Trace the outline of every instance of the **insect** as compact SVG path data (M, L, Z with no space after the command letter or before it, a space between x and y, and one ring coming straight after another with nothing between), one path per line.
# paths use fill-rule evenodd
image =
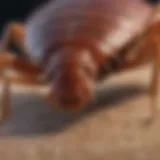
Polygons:
M25 23L21 23L15 22L9 23L2 34L0 61L0 71L4 84L1 111L1 119L2 123L9 116L10 104L10 90L9 83L49 84L50 88L49 92L44 95L47 102L52 106L55 104L66 110L72 110L81 108L91 100L94 96L93 89L97 82L112 74L136 67L142 64L153 60L153 73L150 86L151 110L151 118L155 113L157 104L156 99L158 89L158 76L160 65L160 50L159 46L160 34L160 22L158 16L158 0L104 0L65 0L61 1L50 1L33 12L26 21ZM10 42L14 43L19 49L21 54L19 56L12 54L7 49ZM19 76L16 78L6 76L5 72L8 67L18 72Z

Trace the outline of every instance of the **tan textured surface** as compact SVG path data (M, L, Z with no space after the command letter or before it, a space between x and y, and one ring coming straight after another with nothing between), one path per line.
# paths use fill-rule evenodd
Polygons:
M58 112L50 112L50 110L38 95L38 93L30 91L22 92L14 87L13 90L18 92L13 93L12 104L12 116L8 122L0 128L0 160L53 160L122 160L160 160L160 118L158 117L152 125L146 127L142 124L142 120L146 117L149 112L148 107L147 87L149 82L149 77L150 69L144 68L128 73L122 74L111 78L102 85L97 93L97 101L82 113L68 114Z

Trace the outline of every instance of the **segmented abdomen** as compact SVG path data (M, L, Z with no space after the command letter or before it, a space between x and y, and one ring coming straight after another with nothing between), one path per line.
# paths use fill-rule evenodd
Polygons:
M25 32L25 45L31 58L31 60L39 62L43 60L44 55L48 53L45 52L51 48L54 54L54 50L57 46L62 47L67 43L81 45L88 47L90 45L95 47L101 52L98 52L107 56L111 56L115 54L130 41L135 37L141 34L146 26L151 15L152 7L141 0L68 0L58 1L50 2L41 8L36 11L28 21L26 25Z

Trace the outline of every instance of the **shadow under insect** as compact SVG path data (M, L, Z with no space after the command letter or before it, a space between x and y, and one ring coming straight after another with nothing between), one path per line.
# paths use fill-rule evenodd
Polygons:
M41 135L49 133L57 133L62 132L65 128L69 127L74 123L78 122L85 117L90 116L94 113L102 110L110 108L118 104L128 100L146 93L146 89L141 86L132 84L134 85L116 85L105 88L96 89L95 94L96 92L95 100L88 105L83 110L70 113L68 113L61 111L51 111L49 107L38 97L38 95L28 93L24 94L25 93L16 94L12 96L12 114L9 120L5 124L0 127L0 137L17 136L34 136Z

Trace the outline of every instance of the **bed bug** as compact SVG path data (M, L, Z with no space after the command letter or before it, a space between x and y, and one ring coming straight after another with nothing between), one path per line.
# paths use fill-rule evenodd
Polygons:
M158 16L158 0L72 0L65 0L61 1L51 1L35 10L24 23L15 22L9 23L4 29L3 34L2 32L0 62L1 76L4 81L4 87L1 110L1 121L8 118L10 107L10 98L9 83L49 84L51 90L44 97L51 107L54 103L64 110L73 110L82 108L86 104L94 97L93 89L97 82L100 81L111 74L120 72L127 69L130 69L147 62L153 61L153 73L150 88L151 106L151 118L154 114L156 109L156 101L158 82L158 76L160 64L160 50L159 42L160 22ZM8 46L10 42L17 46L21 54L17 56L8 51ZM19 73L19 77L15 79L13 77L9 77L5 75L6 68L11 68Z

